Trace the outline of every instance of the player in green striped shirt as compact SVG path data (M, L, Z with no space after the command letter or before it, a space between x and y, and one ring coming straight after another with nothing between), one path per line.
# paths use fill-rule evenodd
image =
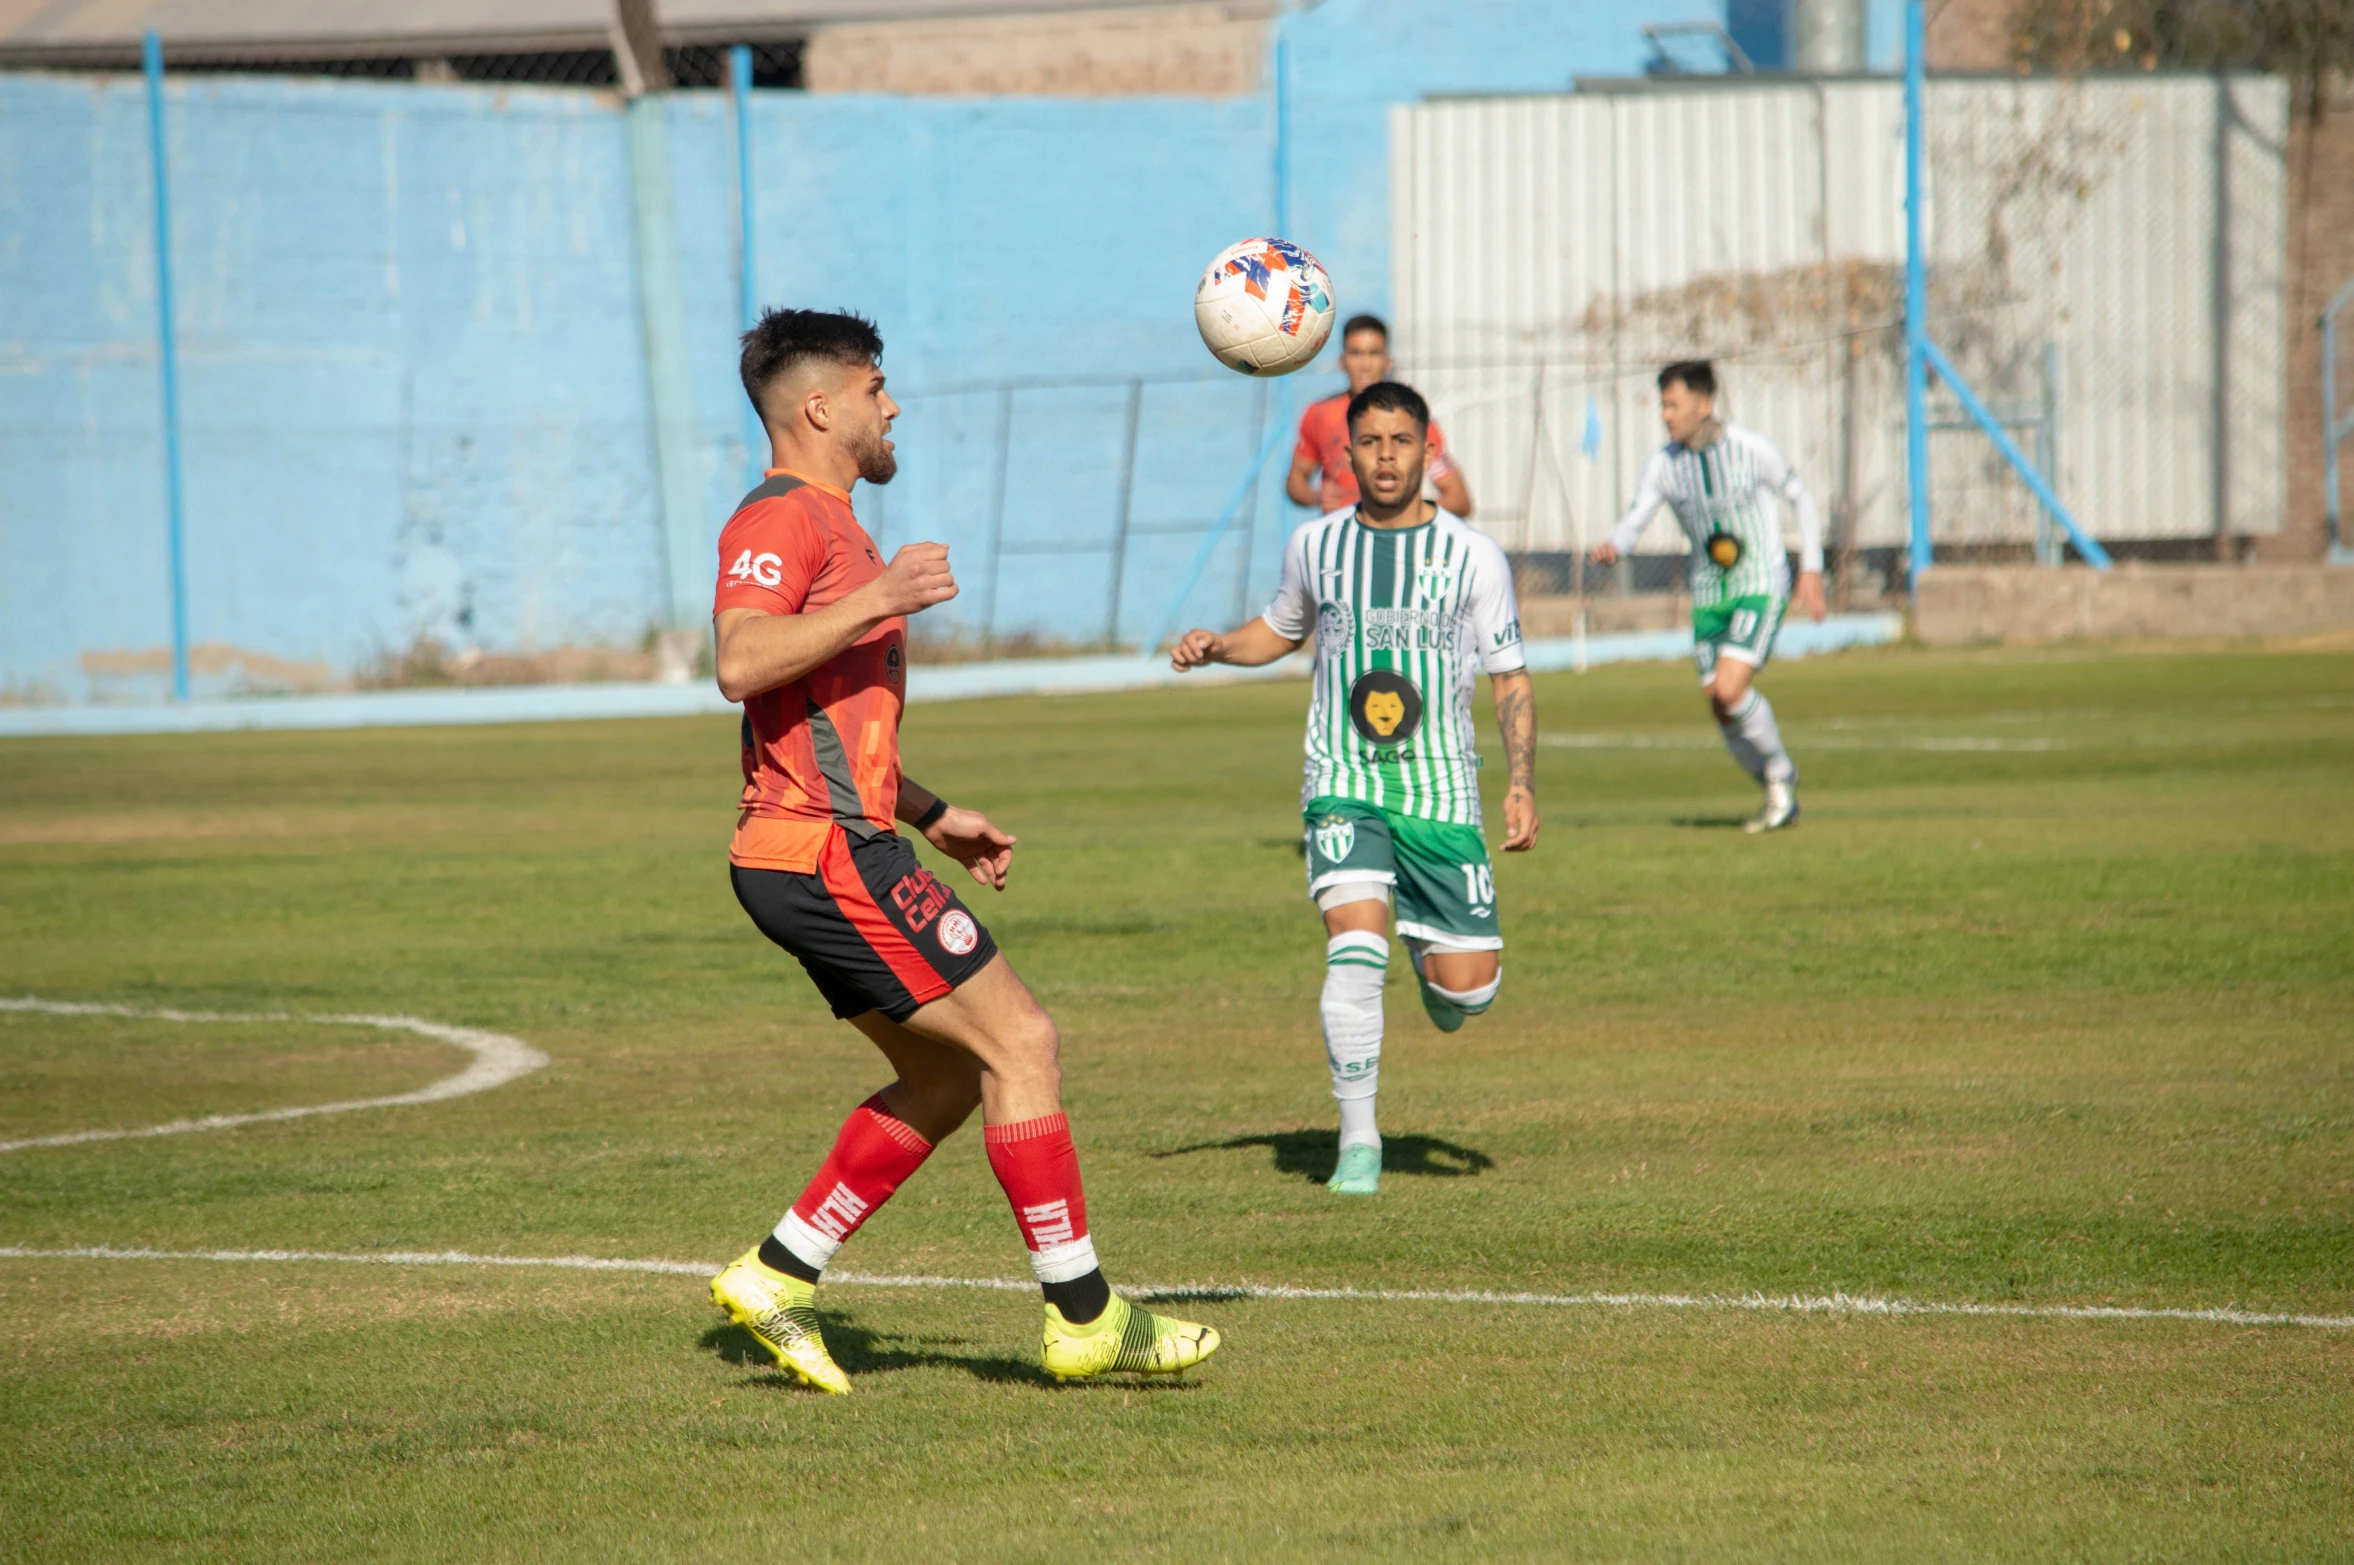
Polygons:
M1494 878L1481 825L1472 695L1478 672L1488 673L1511 772L1505 803L1506 852L1532 847L1539 825L1533 790L1535 719L1508 563L1495 542L1423 498L1430 411L1411 387L1383 381L1358 392L1347 409L1351 464L1360 489L1359 504L1301 525L1287 543L1281 587L1263 616L1224 636L1197 628L1178 641L1171 660L1180 671L1215 663L1257 666L1292 652L1313 634L1316 646L1302 795L1309 891L1323 913L1329 941L1321 1013L1341 1127L1340 1158L1328 1188L1352 1194L1377 1191L1382 1151L1375 1113L1391 901L1432 1021L1449 1033L1492 1004L1502 979Z
M1780 450L1763 435L1716 418L1714 370L1703 360L1668 365L1657 378L1669 443L1645 463L1629 511L1590 556L1594 563L1608 565L1632 549L1644 527L1663 504L1669 508L1689 539L1695 665L1730 754L1764 789L1763 808L1745 828L1752 832L1780 830L1798 819L1797 769L1783 745L1772 707L1752 682L1768 660L1785 611L1794 603L1818 622L1824 618L1821 533L1816 505ZM1800 536L1800 573L1793 593L1776 506L1777 499L1792 508Z

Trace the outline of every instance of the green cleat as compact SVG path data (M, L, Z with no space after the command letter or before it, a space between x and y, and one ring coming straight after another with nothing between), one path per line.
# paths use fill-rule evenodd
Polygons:
M1335 1172L1327 1183L1328 1190L1338 1194L1368 1195L1378 1193L1383 1151L1379 1146L1356 1144L1341 1149Z

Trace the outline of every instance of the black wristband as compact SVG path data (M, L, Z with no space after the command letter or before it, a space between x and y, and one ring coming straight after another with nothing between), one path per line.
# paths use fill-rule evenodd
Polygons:
M949 805L944 799L935 796L930 807L910 824L919 832L927 830L947 812Z

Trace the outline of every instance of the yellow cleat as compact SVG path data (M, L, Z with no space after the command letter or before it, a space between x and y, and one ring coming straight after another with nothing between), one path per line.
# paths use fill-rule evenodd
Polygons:
M711 1279L711 1301L749 1333L804 1385L829 1394L849 1394L851 1383L826 1350L814 1305L814 1284L775 1271L760 1262L756 1246Z
M1114 1294L1102 1316L1079 1327L1068 1323L1054 1304L1046 1304L1042 1359L1046 1369L1060 1381L1088 1378L1109 1372L1173 1374L1202 1363L1220 1347L1222 1338L1214 1328L1153 1314Z

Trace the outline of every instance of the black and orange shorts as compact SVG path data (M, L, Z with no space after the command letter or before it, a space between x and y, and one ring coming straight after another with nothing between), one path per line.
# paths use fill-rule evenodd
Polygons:
M738 900L763 934L800 961L837 1017L845 1019L878 1010L897 1022L962 984L988 964L998 950L991 936L949 888L921 865L909 840L888 832L857 839L838 828L830 834L814 874L731 865L731 878Z

